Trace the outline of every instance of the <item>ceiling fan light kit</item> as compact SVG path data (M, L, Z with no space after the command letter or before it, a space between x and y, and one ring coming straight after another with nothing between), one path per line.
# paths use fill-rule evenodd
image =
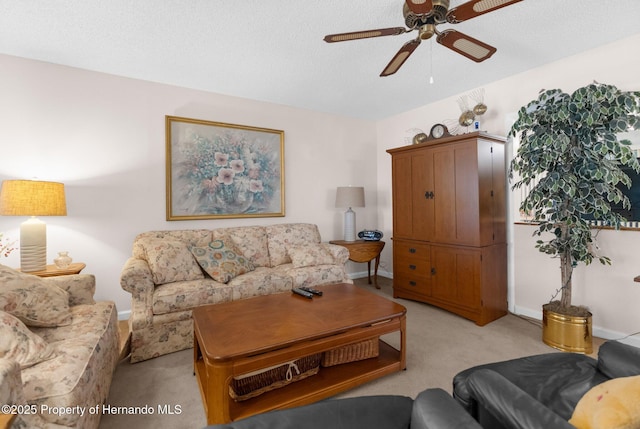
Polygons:
M323 39L329 43L392 35L398 35L418 30L418 35L415 39L405 43L395 55L379 76L388 76L397 72L422 41L429 39L436 35L436 42L476 62L481 62L491 57L498 49L470 36L453 29L438 31L437 26L441 24L456 24L518 2L523 0L472 0L450 9L450 0L405 0L403 7L403 14L407 28L397 27L328 35Z

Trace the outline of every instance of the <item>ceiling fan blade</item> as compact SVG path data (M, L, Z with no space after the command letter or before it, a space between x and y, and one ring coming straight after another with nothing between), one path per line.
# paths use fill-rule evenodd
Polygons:
M483 14L488 13L509 5L522 1L523 0L471 0L449 10L446 16L446 20L450 23L457 23L474 18Z
M481 62L491 57L497 50L497 49L485 43L457 31L449 29L438 34L437 38L437 42L470 59L476 62Z
M431 11L433 7L432 0L406 0L406 3L409 9L415 14L419 15L423 15L427 14Z
M392 35L398 35L407 32L406 28L400 27L395 27L389 28L353 32L328 35L324 37L324 41L329 43L353 40L376 37Z
M396 73L398 70L412 53L413 53L420 43L420 39L418 38L405 43L402 47L396 54L385 68L380 75L382 77L390 75Z

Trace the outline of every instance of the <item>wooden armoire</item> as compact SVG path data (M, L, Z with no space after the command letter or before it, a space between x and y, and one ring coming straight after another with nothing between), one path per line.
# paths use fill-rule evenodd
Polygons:
M387 150L392 156L393 231L393 296L429 303L469 319L482 326L506 314L507 310L506 193L506 173L504 149L504 138L480 132L475 132Z

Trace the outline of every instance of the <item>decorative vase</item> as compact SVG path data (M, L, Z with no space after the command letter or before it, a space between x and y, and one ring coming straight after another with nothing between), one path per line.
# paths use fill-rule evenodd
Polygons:
M593 350L592 343L592 315L584 316L569 316L554 312L543 308L543 342L552 347L563 351L587 354L591 354Z
M65 269L71 264L72 260L73 259L69 256L67 251L60 251L62 252L58 252L58 257L54 258L54 263L58 269Z

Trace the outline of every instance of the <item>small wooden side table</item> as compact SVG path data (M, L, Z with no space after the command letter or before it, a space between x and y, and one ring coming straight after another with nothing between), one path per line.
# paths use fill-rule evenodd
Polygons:
M78 274L86 267L86 263L77 262L75 263L71 263L68 267L64 269L60 269L53 264L47 265L45 270L25 273L35 275L41 277L53 277L58 276Z
M354 241L334 240L330 244L340 245L347 248L350 254L349 259L352 261L361 263L366 262L368 263L368 283L371 284L371 261L375 259L374 275L375 287L380 290L377 280L377 275L381 253L385 245L385 241L381 241L358 240Z

